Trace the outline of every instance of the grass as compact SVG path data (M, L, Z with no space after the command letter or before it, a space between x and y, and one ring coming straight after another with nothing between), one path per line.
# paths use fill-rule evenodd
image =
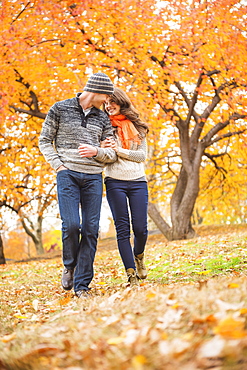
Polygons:
M194 240L166 243L160 246L156 243L155 248L154 260L150 258L147 263L150 272L149 277L166 284L201 280L203 277L210 278L217 276L229 274L237 275L246 271L247 255L246 245L247 241L245 234L241 237L235 234L226 235L218 235L216 241L214 236L201 237Z
M247 366L247 292L246 263L247 225L228 227L198 228L199 237L192 240L167 242L163 235L150 235L146 251L146 263L148 270L148 279L142 283L139 290L130 290L126 285L126 276L116 246L115 240L100 240L95 262L95 275L92 285L92 299L82 302L74 297L73 292L66 292L61 289L60 282L62 267L61 259L59 255L51 259L40 259L18 263L9 263L0 267L0 354L0 370L7 370L57 370L62 369L77 370L81 369L126 370L175 370L219 369L244 370Z

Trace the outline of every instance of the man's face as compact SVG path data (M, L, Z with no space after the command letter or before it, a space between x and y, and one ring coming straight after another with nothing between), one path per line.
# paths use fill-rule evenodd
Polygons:
M106 102L106 101L109 96L110 95L105 94L101 94L95 93L93 98L92 103L96 108L100 108L102 104Z

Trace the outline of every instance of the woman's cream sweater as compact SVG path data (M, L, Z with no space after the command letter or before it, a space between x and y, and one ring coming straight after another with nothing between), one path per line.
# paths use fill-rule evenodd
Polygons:
M146 141L147 140L143 139L140 145L133 142L131 145L130 149L125 149L121 147L121 142L117 136L117 141L119 148L117 154L117 161L111 164L107 164L104 171L105 173L105 177L109 177L120 180L128 180L126 181L136 180L144 177L145 182L146 180L145 176L144 163L145 159L146 161L147 151L147 146Z

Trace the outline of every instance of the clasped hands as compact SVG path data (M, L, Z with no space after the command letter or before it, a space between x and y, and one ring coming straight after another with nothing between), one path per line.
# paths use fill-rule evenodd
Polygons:
M98 151L97 149L98 148L88 144L80 144L79 149L78 147L79 154L83 157L91 157L96 156ZM113 138L109 137L110 138L107 138L103 141L101 141L101 148L111 148L115 151L117 152L118 150L118 146L116 142Z
M118 152L118 145L115 139L114 141L114 138L110 137L109 137L107 138L103 141L101 141L101 147L104 148L111 148L116 152Z

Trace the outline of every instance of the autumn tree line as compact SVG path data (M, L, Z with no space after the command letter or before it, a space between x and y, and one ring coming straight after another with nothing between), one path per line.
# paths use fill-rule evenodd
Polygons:
M118 1L100 0L87 0L17 1L5 0L0 11L1 22L0 45L1 52L0 85L0 166L0 219L3 224L6 209L18 217L25 232L32 238L38 254L43 253L42 236L42 224L47 212L56 204L56 192L55 173L44 160L38 148L38 140L42 124L49 109L56 101L71 98L82 89L89 75L100 71L106 73L117 86L125 90L141 113L142 119L149 123L147 173L149 188L149 215L168 240L191 238L195 235L193 224L200 223L246 222L247 137L246 133L247 101L247 54L246 1L237 0L187 0L181 1L131 0ZM169 219L164 209L170 211ZM0 252L4 248L0 242Z

